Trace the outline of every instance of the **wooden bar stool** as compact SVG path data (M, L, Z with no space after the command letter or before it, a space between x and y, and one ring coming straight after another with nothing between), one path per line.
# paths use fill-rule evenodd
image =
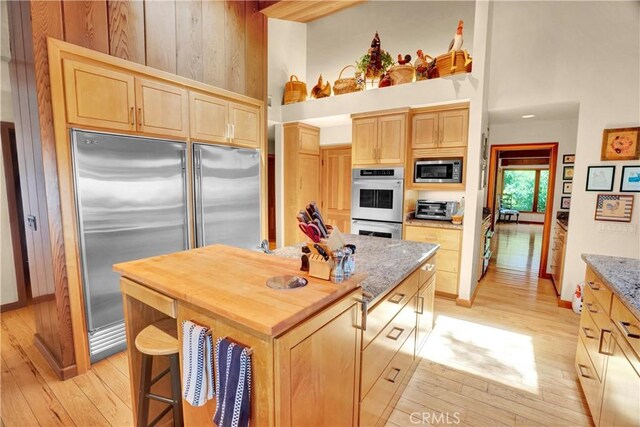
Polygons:
M175 337L177 328L175 319L166 319L148 326L139 333L135 340L135 346L142 354L142 364L138 400L137 427L153 426L163 418L169 411L173 409L174 426L183 426L183 417L180 378L179 355L179 343ZM171 384L172 394L171 398L151 393L151 386L168 374L171 374ZM168 356L170 360L170 366L152 379L152 368L154 356ZM169 405L148 425L149 398Z

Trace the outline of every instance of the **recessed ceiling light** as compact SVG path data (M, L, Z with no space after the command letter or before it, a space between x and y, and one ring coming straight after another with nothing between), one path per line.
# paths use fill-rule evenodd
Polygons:
M520 116L524 119L534 118L536 116L532 114L528 114L526 115L525 115Z

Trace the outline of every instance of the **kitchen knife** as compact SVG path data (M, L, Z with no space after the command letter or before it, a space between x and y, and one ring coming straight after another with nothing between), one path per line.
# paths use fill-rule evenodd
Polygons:
M297 217L299 223L307 224L306 223L306 221L305 216L299 213L296 217Z
M299 211L299 214L303 215L304 219L305 219L305 223L309 223L312 222L313 218L310 217L306 210L303 209Z
M318 227L323 235L323 239L328 237L328 231L325 226L317 212L313 213L314 218L313 223L315 223Z
M324 221L321 214L319 209L315 201L311 201L310 204L313 210L319 215L322 222L324 223Z
M329 258L329 256L326 252L318 243L314 244L314 247L321 256L323 256L323 257L326 262Z

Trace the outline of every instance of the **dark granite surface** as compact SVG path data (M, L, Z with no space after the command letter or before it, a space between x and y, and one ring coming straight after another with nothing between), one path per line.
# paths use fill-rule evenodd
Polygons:
M640 317L640 259L588 254L582 254L582 258L587 264L619 298L623 304L633 312L638 317Z
M557 214L556 218L558 223L566 230L568 230L569 216L569 212L558 211Z
M381 299L411 273L417 269L423 262L437 251L439 245L435 244L348 234L343 235L346 242L356 245L356 272L363 272L369 275L361 284L364 291L372 295L364 297L372 305ZM300 249L301 245L279 248L273 251L275 255L291 258L300 258L302 253Z

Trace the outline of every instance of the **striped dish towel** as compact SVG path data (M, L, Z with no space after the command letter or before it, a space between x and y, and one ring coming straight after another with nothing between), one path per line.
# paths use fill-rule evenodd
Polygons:
M216 388L217 402L214 422L219 427L245 427L249 426L251 383L251 358L248 349L234 343L224 338L220 338L216 342L215 354L216 374Z
M182 375L184 387L184 391L183 395L187 402L193 406L202 406L209 400L214 398L213 352L212 351L213 341L211 336L207 334L208 328L196 324L190 321L184 321L182 325L183 339L183 356Z

